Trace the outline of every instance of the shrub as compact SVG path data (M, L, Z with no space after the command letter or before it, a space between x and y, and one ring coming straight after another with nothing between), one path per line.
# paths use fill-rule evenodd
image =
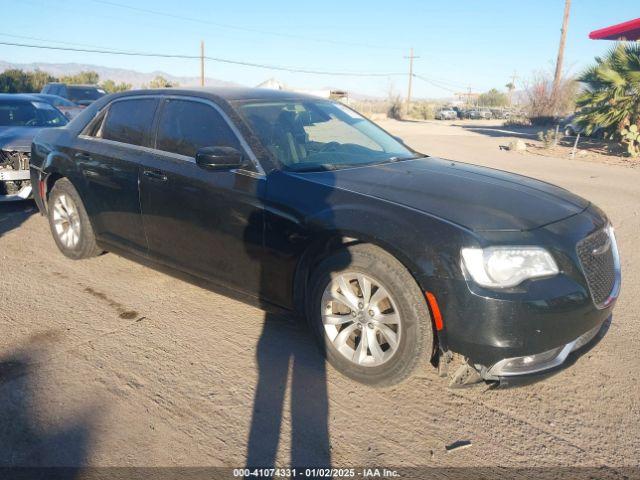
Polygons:
M553 79L550 74L543 72L539 72L534 75L532 80L526 89L527 101L528 103L526 109L529 118L539 118L539 121L543 123L550 119L554 119L559 116L563 116L574 111L577 92L577 82L572 78L565 78L561 79L557 92L553 92Z
M387 117L398 120L402 120L403 103L400 96L396 96L391 99L390 105L387 111Z
M537 135L538 139L543 143L544 148L548 149L555 145L556 140L555 135L555 129L548 129L546 130L538 131Z

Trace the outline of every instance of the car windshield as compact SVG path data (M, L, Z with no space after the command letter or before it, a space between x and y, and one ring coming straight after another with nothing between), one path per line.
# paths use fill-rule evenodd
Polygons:
M413 158L418 156L393 137L357 113L341 104L324 100L294 100L288 101L250 103L239 106L239 110L264 145L277 159L285 169L299 171L325 170L380 163Z
M105 91L99 88L93 87L88 87L71 86L67 87L68 93L69 98L73 100L96 100L105 95Z
M0 126L50 127L61 126L66 125L67 121L65 116L53 106L45 102L29 101L0 101Z
M43 96L41 97L43 100L48 102L57 107L74 107L77 105L71 101L64 98L53 95L49 96Z

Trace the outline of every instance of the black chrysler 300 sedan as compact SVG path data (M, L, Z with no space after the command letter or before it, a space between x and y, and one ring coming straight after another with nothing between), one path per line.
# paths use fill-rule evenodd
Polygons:
M272 305L304 313L328 358L337 369L362 382L379 385L396 383L410 374L422 358L445 364L453 351L466 359L465 369L486 380L501 380L557 368L572 352L593 339L609 318L620 287L619 259L613 229L604 213L587 201L559 187L514 174L419 154L343 104L304 95L260 89L197 90L167 89L125 92L100 98L64 128L39 133L32 146L31 177L40 211L48 216L55 241L65 255L76 260L111 251L253 298L263 306Z

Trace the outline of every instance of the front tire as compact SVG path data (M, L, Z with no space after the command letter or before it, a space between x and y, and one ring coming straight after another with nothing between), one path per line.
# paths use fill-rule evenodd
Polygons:
M431 318L424 298L416 282L403 265L385 251L372 245L360 244L343 249L323 260L314 271L310 282L311 288L307 316L311 327L329 362L342 373L362 383L377 386L386 386L398 383L408 377L422 360L426 364L433 345L433 334Z
M102 249L97 246L94 232L81 198L72 183L67 178L62 178L55 183L49 196L48 205L48 217L51 231L57 246L64 255L75 260L93 257L102 253Z

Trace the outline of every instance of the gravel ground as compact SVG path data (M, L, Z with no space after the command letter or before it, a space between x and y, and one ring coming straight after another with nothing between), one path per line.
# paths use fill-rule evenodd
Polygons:
M240 466L266 463L274 456L278 465L327 463L335 465L473 467L640 466L639 305L634 293L640 291L640 170L621 166L503 152L497 146L512 139L508 132L488 134L441 122L383 122L383 126L421 151L525 174L561 185L595 202L609 214L616 226L623 264L623 288L610 329L604 339L571 367L544 381L515 389L491 390L481 387L450 391L433 370L424 370L409 381L389 389L373 389L353 383L324 364L305 328L289 317L267 313L111 254L80 262L69 261L57 251L44 218L36 214L32 203L0 205L0 466L29 465L154 466ZM470 440L473 446L446 454L445 446L461 440Z

